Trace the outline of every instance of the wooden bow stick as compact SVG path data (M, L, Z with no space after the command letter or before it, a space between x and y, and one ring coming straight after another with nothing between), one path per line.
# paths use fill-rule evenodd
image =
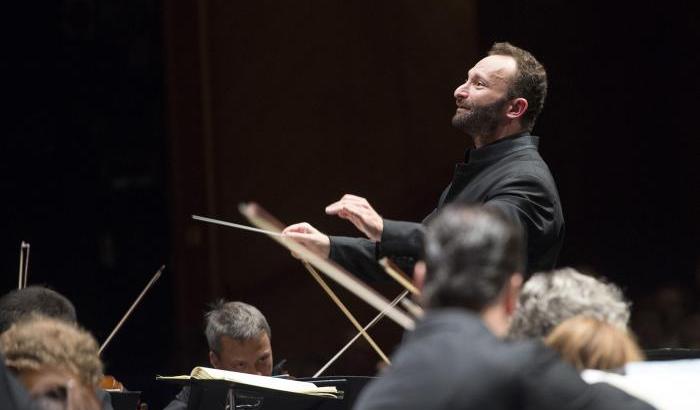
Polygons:
M341 356L362 334L362 332L358 332L355 336L332 357L322 368L313 375L314 378L318 377ZM380 320L385 315L386 311L381 311L378 315L373 318L362 330L365 332ZM406 289L390 303L390 306L393 307L400 301L406 300L405 298L409 293Z
M152 287L154 283L158 280L161 275L163 270L165 269L165 265L162 265L147 284L131 306L126 313L118 323L108 337L103 343L100 348L98 354L101 354L116 333L121 327L123 325L134 309L139 303L148 290Z
M410 279L399 268L386 257L380 259L379 263L389 275L408 291L417 296L420 296L420 291L412 284Z
M385 257L379 260L379 264L384 268L388 275L394 279L409 292L416 296L420 296L421 292L413 285L407 275L387 257ZM413 302L408 298L402 298L401 303L405 309L415 317L419 318L423 316L424 312L423 309Z
M303 265L312 277L321 287L329 297L365 339L385 363L391 364L389 359L369 334L365 331L357 320L345 305L314 268L307 261L302 261ZM274 230L265 230L234 223L219 220L195 215L191 215L193 219L205 222L212 223L258 233L263 233L271 236L278 237L282 236L281 232L285 225L270 215L265 215L265 218Z
M333 291L314 268L307 262L303 261L302 263L312 276L344 314L358 331L358 337L363 336L375 351L385 363L390 365L391 363L389 359L386 355L379 347L373 339L360 324L357 320Z
M414 329L416 323L407 314L391 305L385 298L339 266L333 262L325 259L315 254L302 245L283 236L272 235L272 238L290 251L294 253L345 288L381 312L386 310L386 315L405 329L410 330ZM279 226L274 218L257 204L240 204L239 210L255 227L276 233L280 233Z
M28 277L29 260L30 248L30 244L26 242L22 241L20 246L19 267L18 289L22 289L27 287Z

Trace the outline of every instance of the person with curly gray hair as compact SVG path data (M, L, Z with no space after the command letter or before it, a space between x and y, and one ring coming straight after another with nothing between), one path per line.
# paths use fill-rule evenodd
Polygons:
M613 325L621 329L626 329L630 316L630 305L619 288L615 285L581 273L571 268L564 268L555 271L535 274L525 283L520 294L517 307L510 326L508 338L518 340L532 338L545 338L552 329L565 320L578 315L588 316Z

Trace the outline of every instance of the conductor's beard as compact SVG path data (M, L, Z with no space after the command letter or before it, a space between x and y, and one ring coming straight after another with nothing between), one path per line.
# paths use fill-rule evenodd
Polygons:
M486 137L493 135L498 127L503 121L503 113L508 103L508 99L504 98L487 105L476 105L465 101L461 105L462 110L458 109L452 119L452 126L473 138L477 136Z

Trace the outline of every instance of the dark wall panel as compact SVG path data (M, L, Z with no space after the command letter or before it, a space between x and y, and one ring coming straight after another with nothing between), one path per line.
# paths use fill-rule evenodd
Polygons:
M189 222L190 213L203 213L238 222L243 221L236 208L241 201L256 201L287 223L308 221L331 233L354 233L349 224L323 215L323 208L346 192L367 196L385 216L419 220L433 208L443 184L448 183L454 162L462 157L466 141L449 127L453 104L452 92L476 57L475 4L453 1L434 5L423 2L386 3L378 2L231 2L209 1L192 10L186 5L168 5L169 128L172 135L174 211L174 244L179 293L180 339L186 352L204 351L203 340L193 329L200 330L204 304L217 297L243 300L257 305L267 314L273 328L276 357L289 359L290 370L299 375L311 374L352 336L353 328L300 265L275 243L259 235ZM365 374L374 373L375 359L361 341L331 372ZM399 341L400 330L387 321L375 331L388 351ZM374 312L353 296L339 292L364 323L370 320ZM390 299L400 292L391 283L383 289ZM188 232L201 240L190 242ZM180 49L180 41L193 48Z

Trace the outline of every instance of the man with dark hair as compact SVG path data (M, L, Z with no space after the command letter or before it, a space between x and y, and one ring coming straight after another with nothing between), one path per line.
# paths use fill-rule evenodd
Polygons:
M523 266L523 242L519 229L508 222L497 209L450 206L443 210L428 226L426 238L425 262L416 264L414 280L423 293L421 297L426 313L392 357L392 364L384 374L369 384L359 397L354 408L362 410L423 409L556 409L560 410L573 409L652 409L648 405L608 385L588 385L579 376L575 369L559 360L558 355L538 342L507 342L500 338L506 334L510 317L513 313L522 279L520 272Z
M76 323L77 319L75 307L66 297L55 291L42 286L28 286L28 287L11 291L0 298L0 333L4 332L14 323L33 313L41 314L49 317L66 321L72 323Z
M209 361L214 368L258 375L271 376L273 371L273 359L271 345L271 329L265 317L258 309L253 306L239 301L227 302L220 300L213 305L211 310L205 314L205 334L209 348ZM186 385L165 410L183 410L187 408L191 389Z
M346 195L326 208L326 213L350 220L369 239L327 236L306 223L295 224L286 228L284 232L321 256L328 257L352 272L381 275L376 259L389 256L408 272L414 263L421 258L424 226L443 205L453 202L468 204L487 204L502 211L510 221L522 227L526 237L526 274L554 268L563 239L564 231L563 213L554 180L547 166L538 153L538 138L529 134L543 106L547 91L546 69L528 52L507 43L495 43L486 57L469 70L466 81L453 92L457 108L452 120L453 126L468 136L474 148L467 151L464 162L457 164L452 181L443 192L434 211L424 219L423 224L385 219L376 212L366 199L353 195Z

